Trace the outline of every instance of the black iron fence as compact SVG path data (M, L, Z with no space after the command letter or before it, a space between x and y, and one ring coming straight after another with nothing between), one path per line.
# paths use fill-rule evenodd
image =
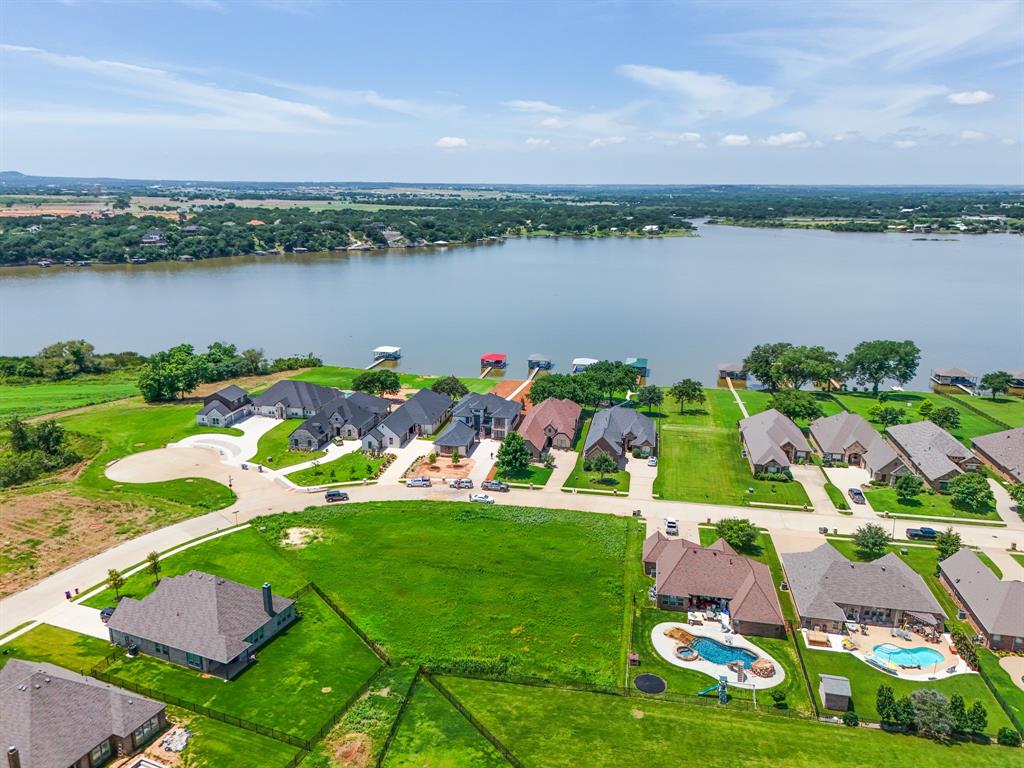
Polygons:
M397 713L391 725L383 746L378 755L376 762L376 768L382 768L385 762L388 753L393 743L405 714L407 707L413 696L415 690L421 679L422 669L417 669L416 673L407 690Z

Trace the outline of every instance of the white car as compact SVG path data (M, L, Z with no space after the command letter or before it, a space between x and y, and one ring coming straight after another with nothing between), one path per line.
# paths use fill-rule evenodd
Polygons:
M488 504L495 504L495 499L487 494L474 494L470 496L470 501L472 502Z
M658 458L652 455L648 460L647 465L650 467L658 467Z
M430 477L417 477L407 480L406 487L432 487L432 483Z
M678 535L679 531L677 519L673 518L665 518L665 526L666 534L671 535Z

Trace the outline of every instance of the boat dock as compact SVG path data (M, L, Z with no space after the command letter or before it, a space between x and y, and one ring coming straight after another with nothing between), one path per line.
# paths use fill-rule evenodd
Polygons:
M486 378L494 369L503 370L507 367L507 355L499 353L488 353L481 356L480 361L482 372L479 378Z
M397 346L379 346L373 350L373 360L366 368L366 370L372 369L386 361L398 361L401 357L401 348Z

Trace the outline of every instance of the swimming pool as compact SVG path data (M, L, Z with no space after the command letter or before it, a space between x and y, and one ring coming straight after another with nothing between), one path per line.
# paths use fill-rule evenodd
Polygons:
M926 647L902 648L886 643L874 647L873 651L876 656L884 660L890 661L898 666L926 668L942 662L944 657L941 653L934 649Z
M696 636L690 644L693 649L699 653L701 657L715 664L725 665L737 661L742 662L744 668L749 669L752 663L757 660L758 656L750 651L739 647L728 646L710 638Z

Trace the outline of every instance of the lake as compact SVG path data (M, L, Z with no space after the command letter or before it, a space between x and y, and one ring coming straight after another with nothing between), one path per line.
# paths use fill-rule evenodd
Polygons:
M666 385L686 375L713 384L717 363L738 360L756 343L782 340L823 345L844 354L858 341L877 338L914 339L923 351L916 387L924 387L930 368L954 366L978 372L1024 368L1024 254L1021 238L1008 235L962 236L952 241L914 241L912 236L701 226L700 237L651 239L515 239L483 246L232 258L200 262L108 266L83 269L29 267L0 269L0 354L30 354L59 339L86 338L101 351L134 350L145 354L187 341L199 348L217 339L264 349L269 357L312 352L331 364L365 366L373 347L389 343L403 347L400 369L424 373L476 375L481 353L508 353L510 378L525 376L527 355L537 352L552 356L556 371L567 371L572 357L649 357L653 382Z

